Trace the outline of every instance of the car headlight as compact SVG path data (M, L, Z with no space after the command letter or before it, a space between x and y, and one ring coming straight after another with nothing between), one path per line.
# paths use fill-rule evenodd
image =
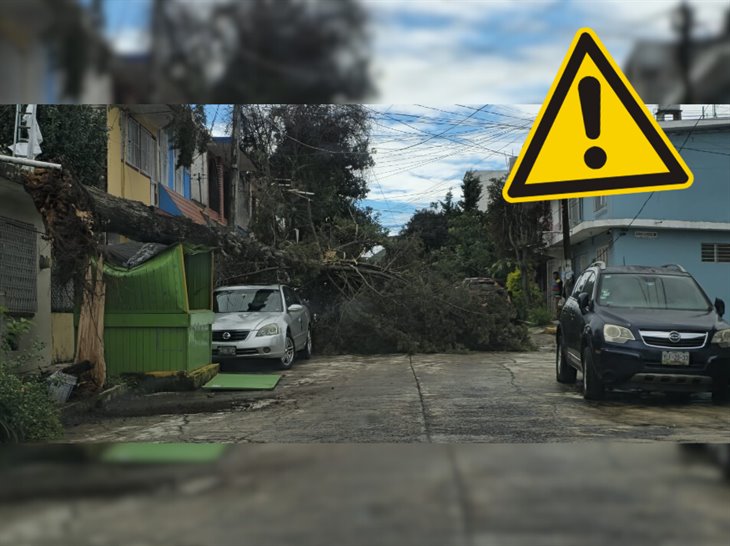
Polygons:
M627 328L611 324L605 324L603 330L603 334L605 341L613 343L624 343L628 341L635 340L635 338L629 329Z
M730 328L717 331L713 336L712 343L718 344L722 348L730 348Z
M270 336L279 334L280 330L278 325L274 323L263 326L263 327L258 330L257 337Z

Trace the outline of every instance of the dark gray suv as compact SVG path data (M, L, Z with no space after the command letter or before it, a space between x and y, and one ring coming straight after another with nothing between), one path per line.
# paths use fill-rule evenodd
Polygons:
M685 398L696 391L711 391L715 402L727 401L730 379L730 325L722 319L725 309L724 301L717 299L713 305L695 279L680 266L670 265L661 267L631 266L606 267L602 262L595 262L580 275L560 314L556 342L556 379L562 383L575 383L578 371L582 372L584 398L591 400L601 399L607 388L638 388L643 390L668 392L675 398Z

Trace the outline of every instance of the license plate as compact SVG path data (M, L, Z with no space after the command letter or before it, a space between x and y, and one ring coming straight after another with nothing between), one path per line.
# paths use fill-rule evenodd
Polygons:
M219 346L218 349L219 355L228 356L234 356L236 353L236 348L232 346Z
M689 352L683 351L662 351L662 364L665 365L688 366L690 362L690 356Z

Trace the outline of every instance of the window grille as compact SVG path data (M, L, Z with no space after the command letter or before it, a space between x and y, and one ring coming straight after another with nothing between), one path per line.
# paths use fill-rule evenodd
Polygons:
M730 263L730 243L701 243L701 262Z
M37 264L38 260L37 245L37 233L34 225L12 219L0 218L0 292L5 292L5 306L11 313L23 313L34 314L37 310Z

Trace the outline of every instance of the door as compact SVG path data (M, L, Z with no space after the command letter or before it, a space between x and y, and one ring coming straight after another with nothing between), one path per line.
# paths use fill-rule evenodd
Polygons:
M561 318L561 328L564 344L564 349L568 359L574 364L578 364L580 359L580 351L579 340L580 324L582 317L577 300L577 296L581 293L590 272L584 272L577 280L570 296L566 300Z
M581 308L578 302L578 297L581 293L585 293L589 294L588 304L592 300L595 281L595 273L592 271L587 271L580 278L573 293L573 297L572 316L570 334L570 354L575 363L581 363L582 339L584 330L591 313Z
M301 302L296 293L291 288L284 286L283 288L285 303L290 319L289 323L292 331L292 335L294 339L295 346L298 350L302 348L306 342L307 329L308 325L306 318L306 312L303 307L297 311L288 311L289 306L296 304L301 306Z

